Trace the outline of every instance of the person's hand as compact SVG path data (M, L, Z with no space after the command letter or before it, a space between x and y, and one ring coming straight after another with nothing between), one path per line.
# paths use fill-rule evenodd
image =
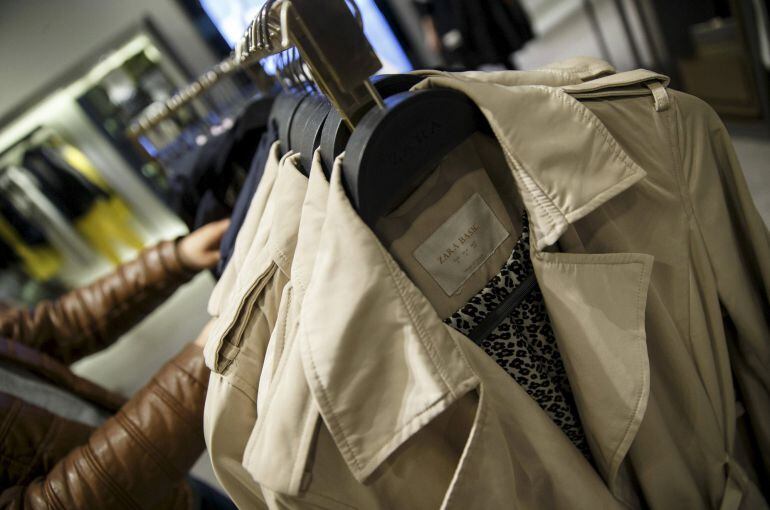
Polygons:
M219 221L210 223L199 228L186 236L179 241L177 248L179 257L183 265L188 269L194 271L213 268L218 262L220 258L220 243L230 223L229 219Z

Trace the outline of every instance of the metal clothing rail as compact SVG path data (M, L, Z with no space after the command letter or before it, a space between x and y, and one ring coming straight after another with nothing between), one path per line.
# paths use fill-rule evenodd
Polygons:
M265 7L249 26L241 41L236 46L234 59L244 66L294 47L298 50L304 62L308 67L316 84L340 113L352 129L367 110L374 104L384 107L382 99L368 80L383 66L345 0L268 0Z
M384 107L383 101L368 79L383 67L346 0L268 0L260 14L252 21L231 57L218 64L172 96L161 105L132 122L127 132L130 139L135 141L225 78L238 70L245 70L260 89L267 90L270 79L263 70L260 63L263 59L295 47L310 70L314 82L341 114L351 129L373 103Z
M270 89L271 80L258 65L243 66L231 56L204 73L185 87L181 89L168 99L158 108L154 108L133 121L128 129L129 138L136 139L149 131L177 112L227 77L239 70L243 70L247 72L252 80L260 90L266 91Z

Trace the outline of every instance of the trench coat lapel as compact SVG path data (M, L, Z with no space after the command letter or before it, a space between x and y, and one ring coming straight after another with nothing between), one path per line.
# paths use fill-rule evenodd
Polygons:
M649 395L650 379L645 330L645 310L653 258L649 255L628 253L598 254L536 253L532 257L538 281L547 307L584 428L599 471L612 490L621 464L627 453L644 416Z

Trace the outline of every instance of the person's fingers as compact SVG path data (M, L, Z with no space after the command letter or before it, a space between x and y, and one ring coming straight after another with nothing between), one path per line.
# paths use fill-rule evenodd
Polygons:
M229 218L224 220L218 221L207 225L206 240L205 246L208 248L218 248L230 224Z
M219 262L221 255L219 250L214 250L203 254L203 258L207 266L212 266Z
M182 239L178 246L178 251L183 263L188 267L195 270L210 268L216 265L220 258L220 249L221 241L230 224L230 219L225 219L219 221L210 223L201 227Z
M209 225L211 229L211 235L216 238L220 239L223 237L230 225L231 221L230 219L224 219L219 221L214 222Z

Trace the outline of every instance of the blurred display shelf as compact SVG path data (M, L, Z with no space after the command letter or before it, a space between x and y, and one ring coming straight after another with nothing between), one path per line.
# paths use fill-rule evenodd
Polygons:
M55 132L81 151L98 171L106 182L128 205L135 219L136 229L145 244L150 244L184 234L188 229L165 205L146 177L141 176L136 166L126 157L118 143L108 135L91 113L84 110L83 97L106 82L111 84L113 94L131 95L130 81L125 78L127 63L136 63L138 57L149 66L155 66L160 74L169 82L156 89L170 93L189 78L164 49L163 44L146 25L142 23L133 33L125 34L110 47L104 50L88 70L75 79L53 87L48 94L5 125L0 128L0 166L17 143L41 128ZM86 263L67 257L56 279L68 287L75 287L90 281L111 269L112 265L103 258L96 257ZM121 250L121 259L133 257L136 250ZM149 100L160 99L152 96Z

